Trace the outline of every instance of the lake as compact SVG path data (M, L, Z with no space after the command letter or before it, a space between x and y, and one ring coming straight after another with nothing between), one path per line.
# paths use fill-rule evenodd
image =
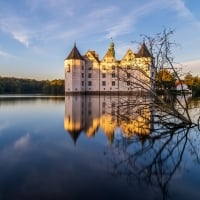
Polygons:
M17 96L0 96L0 200L37 199L117 199L168 199L195 200L200 199L200 140L198 127L186 127L165 129L161 124L155 122L153 117L156 111L149 102L153 100L148 97L88 96L75 96L57 97L21 95ZM191 100L188 106L191 108L190 115L196 122L200 114L200 100ZM137 106L133 106L132 102L137 102Z

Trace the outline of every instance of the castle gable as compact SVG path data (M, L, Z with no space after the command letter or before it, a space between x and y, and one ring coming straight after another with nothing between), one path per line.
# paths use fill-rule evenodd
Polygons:
M109 48L102 60L102 62L111 62L115 61L115 57L114 57L112 52Z
M115 58L115 53L114 44L115 43L111 42L110 46L106 53L101 62L115 62L116 61Z
M121 60L121 63L128 62L128 63L132 62L135 58L135 55L131 49L129 49Z
M99 60L98 56L95 51L88 51L85 56L87 58L91 61L94 62L99 63Z

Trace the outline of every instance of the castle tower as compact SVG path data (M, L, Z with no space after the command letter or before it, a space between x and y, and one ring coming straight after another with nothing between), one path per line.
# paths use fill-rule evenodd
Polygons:
M117 70L117 61L115 57L115 53L114 44L115 43L111 42L109 47L106 53L102 59L100 63L100 92L106 93L114 92L118 91L118 87Z
M74 47L64 61L65 80L65 93L67 92L68 94L73 93L75 93L80 94L85 92L85 62L83 58L78 50L76 46L76 44L74 44Z

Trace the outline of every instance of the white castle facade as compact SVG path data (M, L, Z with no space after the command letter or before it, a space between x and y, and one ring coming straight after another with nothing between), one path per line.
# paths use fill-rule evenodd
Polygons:
M75 44L73 48L69 54L64 61L65 81L65 95L78 94L130 94L140 92L146 92L152 88L152 84L151 83L154 78L155 74L154 70L152 66L152 57L144 42L141 46L137 54L130 49L126 52L124 56L120 61L115 58L115 51L113 41L110 45L104 57L100 60L97 53L94 51L89 50L85 55L81 55Z

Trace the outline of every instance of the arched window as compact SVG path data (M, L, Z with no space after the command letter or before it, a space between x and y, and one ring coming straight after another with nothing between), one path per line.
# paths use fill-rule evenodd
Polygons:
M70 72L70 64L68 64L67 67L67 72Z

